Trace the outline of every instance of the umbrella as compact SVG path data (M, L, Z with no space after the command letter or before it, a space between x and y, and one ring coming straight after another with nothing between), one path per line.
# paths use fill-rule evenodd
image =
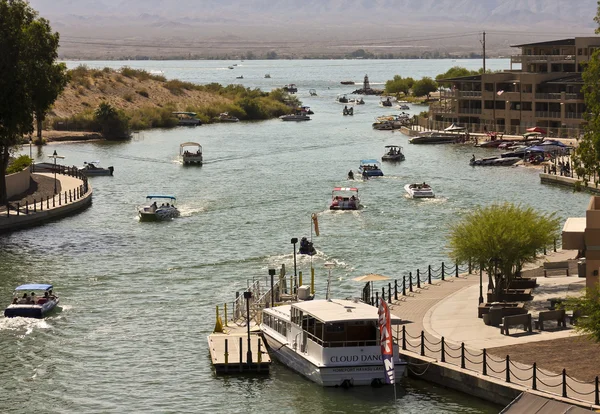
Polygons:
M542 134L546 134L548 132L544 129L536 126L537 127L532 127L527 129L526 131L529 132L538 132Z
M392 278L383 275L377 274L368 274L361 276L351 279L358 282L368 282L379 281L388 280Z

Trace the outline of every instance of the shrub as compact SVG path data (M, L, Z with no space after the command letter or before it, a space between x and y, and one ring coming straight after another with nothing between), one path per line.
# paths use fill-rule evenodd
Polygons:
M23 170L32 164L32 160L29 156L25 155L22 155L17 158L12 160L9 164L6 171L6 175L11 174L19 172Z
M102 102L98 107L94 113L94 117L100 126L102 135L107 139L122 139L130 137L129 123L129 119L123 112L116 109L113 106L106 102Z
M128 93L124 95L123 98L125 100L128 102L133 102L134 98L134 96L130 93Z
M148 98L149 98L149 94L147 90L145 89L140 89L142 90L138 90L135 92L142 96Z

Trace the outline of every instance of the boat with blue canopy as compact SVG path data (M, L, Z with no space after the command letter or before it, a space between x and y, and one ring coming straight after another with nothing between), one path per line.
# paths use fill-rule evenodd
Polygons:
M149 204L138 207L138 213L141 221L166 221L180 216L180 211L175 207L176 197L171 195L147 195L146 200ZM157 203L161 202L160 205Z
M360 165L358 169L359 173L364 177L375 177L384 175L380 167L380 162L375 159L365 159L360 161Z
M5 317L24 317L41 319L48 313L55 308L60 299L52 293L53 286L49 284L24 284L15 288L11 304L5 309L4 313Z

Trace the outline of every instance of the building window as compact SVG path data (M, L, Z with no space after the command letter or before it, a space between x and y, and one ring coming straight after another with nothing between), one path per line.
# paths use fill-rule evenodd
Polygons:
M583 52L583 49L582 48L578 48L577 53L579 56L582 56Z
M485 83L485 87L484 85L485 91L490 92L494 92L494 84L492 83Z

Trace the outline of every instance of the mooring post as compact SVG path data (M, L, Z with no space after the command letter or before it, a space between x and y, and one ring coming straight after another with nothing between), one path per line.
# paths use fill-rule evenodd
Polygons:
M403 276L403 283L402 292L403 296L406 296L406 276Z
M537 366L535 362L533 364L532 370L533 368L532 379L532 388L533 390L537 390Z
M389 281L388 286L388 303L390 303L391 305L392 301L391 288L391 284Z
M424 341L425 341L424 335L424 331L422 329L421 334L421 356L424 356L425 354L425 345Z
M378 303L379 305L379 293L377 290L375 293L375 304L372 304L372 306L377 306Z
M565 398L567 398L567 387L566 370L567 369L563 368L562 375L562 396Z
M417 283L417 288L421 289L420 281L421 277L420 279L420 269L417 269L417 275L416 273Z
M225 372L229 371L228 370L228 354L229 356L228 349L228 340L226 337L225 342L225 350L224 354Z
M443 336L442 335L441 342L441 362L445 362L445 340Z
M406 350L406 327L404 324L402 327L402 349L405 350Z
M428 265L428 282L431 286L432 283L431 270L431 265Z
M444 280L445 276L445 264L446 263L442 262L441 269L442 276L442 280Z
M506 357L506 382L510 383L510 357L508 354Z
M595 405L600 405L600 394L599 389L600 391L599 382L599 378L597 375L595 378Z
M382 293L381 298L384 302L385 300L385 288L386 287L382 286ZM376 306L379 306L379 301L377 301Z
M461 345L461 368L465 369L465 349L464 342L462 342Z
M484 347L483 352L482 367L482 371L483 375L487 375L487 351Z
M409 288L410 292L413 292L412 275L412 272L409 272Z
M239 340L239 371L242 372L243 372L243 349L242 351L243 345L243 339L240 335Z
M394 297L397 302L398 299L398 282L396 278L394 281Z
M469 259L468 264L468 273L471 274L472 272L472 263L471 259Z
M459 277L459 266L457 262L455 265L455 277Z

